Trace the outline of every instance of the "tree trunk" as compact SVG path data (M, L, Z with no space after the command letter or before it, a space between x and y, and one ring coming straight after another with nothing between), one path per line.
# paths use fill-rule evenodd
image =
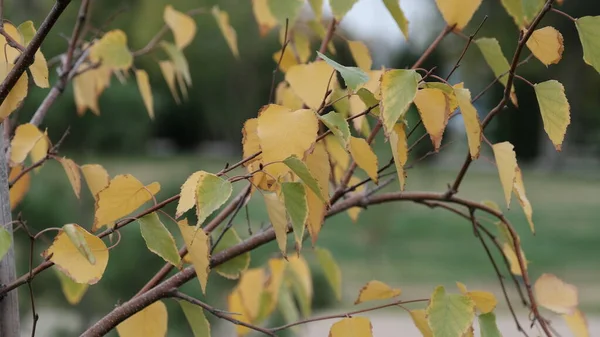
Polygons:
M11 215L8 182L8 166L6 152L5 150L8 145L5 135L4 125L0 125L0 224L12 235ZM0 299L0 336L5 337L18 337L20 333L20 323L17 290L13 290ZM10 283L16 279L15 257L14 250L14 239L13 243L6 254L0 262L0 286Z

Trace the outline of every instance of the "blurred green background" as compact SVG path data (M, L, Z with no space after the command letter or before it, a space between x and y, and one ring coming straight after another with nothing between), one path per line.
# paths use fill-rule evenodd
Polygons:
M113 175L130 173L146 184L157 180L162 185L159 201L176 194L188 175L200 169L215 172L241 158L241 125L268 101L273 67L273 53L280 48L276 30L260 38L249 1L133 0L93 0L91 26L104 31L117 28L126 31L131 50L142 48L163 25L162 12L168 3L181 12L195 8L209 8L216 4L229 13L232 26L236 29L241 59L235 60L211 15L195 16L199 28L193 43L184 51L190 65L193 83L188 101L175 105L156 62L167 57L159 51L135 60L135 66L149 71L154 96L156 120L149 120L134 79L122 84L115 77L100 99L101 117L88 112L82 117L77 116L70 86L51 109L43 125L56 142L69 126L70 132L60 152L79 164L100 163ZM533 83L555 78L564 84L571 105L572 119L562 153L558 155L544 133L533 90L518 80L516 86L520 108L508 107L485 132L491 142L507 140L514 143L524 175L528 198L533 205L537 234L533 236L515 199L507 214L521 235L533 279L547 271L579 287L582 308L591 314L600 312L600 237L596 228L600 214L600 113L599 87L600 75L582 61L582 51L573 23L558 15L547 15L541 26L551 25L560 30L566 43L562 62L547 69L534 58L518 72ZM427 294L439 283L451 288L456 280L498 291L498 280L469 223L456 215L414 204L398 203L372 207L362 212L356 224L344 213L328 220L317 244L330 249L343 270L344 300L337 304L318 267L313 268L315 285L314 310L351 303L361 285L375 278L403 288L405 298ZM80 304L70 307L59 290L58 280L52 271L44 272L32 282L42 323L58 311L61 331L39 331L38 336L71 336L82 331L117 304L131 298L164 262L146 249L135 222L122 230L122 242L114 249L103 280L90 288ZM14 214L22 213L29 226L37 230L75 222L89 229L93 219L93 200L85 189L80 200L75 197L59 162L49 162L33 178L30 192ZM440 155L430 156L408 172L408 190L444 191L455 176L466 153L464 134L455 120L443 138L452 142ZM384 60L387 67L403 68L411 65L444 26L432 0L402 0L402 8L426 6L427 20L411 20L411 29L420 39L398 42L401 48L388 48L376 39L368 41L376 60ZM485 0L464 33L469 35L486 15L490 16L478 35L498 38L507 57L513 54L518 31L498 1ZM503 207L503 196L496 169L486 158L494 158L487 148L482 159L472 166L459 195L476 200L494 200ZM452 80L461 81L475 94L485 87L494 77L473 45ZM72 3L41 48L48 59L65 51L80 1ZM7 0L5 14L15 24L31 18L37 27L53 1ZM450 35L422 67L438 66L437 72L445 77L464 47L464 39ZM361 12L344 20L334 41L338 52L333 58L344 65L353 62L341 36L353 38L353 25ZM236 283L214 275L209 280L207 301L224 309L226 292ZM566 1L561 9L575 17L600 14L600 1ZM172 301L165 301L169 307L170 336L186 336L190 333L181 312ZM26 123L48 91L33 87L17 118ZM249 206L250 227L256 231L268 222L263 203L258 197ZM18 274L28 271L28 239L17 231ZM497 84L476 105L482 115L497 103L504 89ZM277 253L276 245L269 244L252 253L252 265L258 266ZM30 321L29 293L23 286L20 295L25 330ZM388 146L380 136L374 145L381 164L389 160ZM234 223L239 234L248 235L248 226L243 215ZM183 290L202 299L197 281L185 285ZM414 160L430 150L430 144L424 141L411 156ZM359 0L360 6L382 6L379 0ZM39 254L47 244L38 244L34 262L41 262ZM378 34L386 35L399 29L393 25ZM315 51L320 42L316 37L311 44ZM51 69L51 84L56 80L56 71ZM410 111L413 126L416 120L416 111ZM306 257L314 264L308 245ZM173 214L175 204L164 210ZM395 181L387 190L398 189Z

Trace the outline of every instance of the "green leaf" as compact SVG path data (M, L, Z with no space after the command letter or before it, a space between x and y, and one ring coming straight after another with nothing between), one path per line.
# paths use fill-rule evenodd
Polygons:
M209 216L228 200L232 192L232 184L227 180L225 180L213 174L208 173L200 179L197 188L196 208L198 221L197 227L201 225Z
M297 322L300 318L300 314L291 294L290 290L287 286L282 286L279 291L278 298L278 308L282 315L286 323L292 323ZM297 333L299 326L294 326L291 330Z
M206 318L202 308L198 306L183 300L178 300L179 303L190 326L192 330L194 337L211 337L210 324Z
M586 64L593 66L596 71L600 73L600 39L599 35L600 29L600 16L588 16L579 18L575 22L583 50L583 58Z
M358 0L330 0L330 6L333 14L336 20L340 21L345 15L354 5Z
M343 78L345 82L347 87L353 90L357 90L357 88L369 81L369 77L364 71L357 67L347 67L340 64L332 60L321 53L317 51L318 56L325 61L331 66L338 71Z
M422 77L414 70L397 69L387 71L382 75L381 82L381 91L382 101L380 106L381 112L380 117L382 121L386 135L389 135L392 131L394 126L399 119L405 115L416 95L418 83Z
M5 226L0 226L0 261L8 251L12 243L12 238L11 233L7 231L4 227Z
M409 38L409 22L405 16L399 4L399 0L383 0L386 7L396 22L398 26L402 32L406 40L410 39Z
M326 196L324 196L322 191L317 181L304 163L299 159L295 156L290 156L283 161L313 192L319 197L319 199L325 203L327 203Z
M247 270L250 263L251 257L250 252L241 254L218 266L213 269L222 276L229 279L238 279L245 270ZM225 233L214 249L213 255L218 254L218 253L242 242L235 229L231 228L225 232Z
M161 41L160 45L167 54L175 66L178 73L183 76L184 79L188 86L192 84L188 63L183 52L179 49L173 44L169 42L165 41Z
M299 251L302 245L303 236L308 213L308 209L305 189L303 184L299 182L283 182L281 186L285 207L288 215L291 221L298 251Z
M287 0L283 1L279 0L267 0L269 9L272 15L277 19L280 24L285 25L287 19L289 19L289 25L293 26L304 4L304 0Z
M360 88L357 92L357 94L364 104L368 107L377 106L370 111L375 115L378 116L380 115L379 100L377 100L372 92L365 88Z
M501 2L508 14L514 19L515 23L519 28L523 28L527 25L532 22L535 17L542 8L544 4L545 0L501 0Z
M471 325L475 315L475 303L468 297L463 295L451 294L447 295L443 286L438 286L434 291L431 298L430 303L427 309L428 322L435 337L455 337L462 336L468 330Z
M491 313L483 314L479 315L478 319L479 321L480 331L481 337L503 337L499 330L496 323L496 317L494 313L490 312Z
M144 239L149 250L175 266L179 266L181 261L175 241L171 234L161 221L157 213L153 212L138 219L140 226L141 235Z
M350 136L350 131L348 123L343 117L341 113L337 113L334 111L332 111L327 114L322 116L318 116L321 121L325 124L338 139L343 147L347 148Z
M341 300L342 291L341 282L342 280L341 271L338 265L334 259L330 251L324 248L316 247L315 252L318 261L324 271L326 278L333 289L335 293L338 300Z
M499 80L505 87L508 80L508 71L510 70L510 66L501 49L499 42L494 38L482 38L474 40L483 55L486 62L490 67L497 78L504 74Z
M20 24L17 29L21 33L23 40L23 45L26 46L29 44L36 32L36 30L32 21L28 20Z
M555 80L551 80L535 84L534 87L540 110L545 131L554 145L557 151L561 151L561 147L567 128L570 123L570 108L563 85L559 82Z

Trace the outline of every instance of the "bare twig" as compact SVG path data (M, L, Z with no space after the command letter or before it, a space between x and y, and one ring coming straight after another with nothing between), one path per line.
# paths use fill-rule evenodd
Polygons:
M279 69L284 55L287 47L290 41L290 40L288 36L288 29L289 21L290 20L286 19L284 37L284 41L279 59L272 73L272 77L271 86L269 92L269 98L268 102L273 104L274 100L275 86L275 81L276 75Z

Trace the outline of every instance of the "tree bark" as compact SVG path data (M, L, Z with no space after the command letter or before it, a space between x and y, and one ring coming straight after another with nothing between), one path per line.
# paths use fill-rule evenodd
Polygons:
M8 145L5 135L3 124L0 128L0 224L12 235L11 215L8 182L8 166L6 153L6 149ZM18 292L15 290L6 294L4 298L0 299L0 336L5 337L18 337L20 332L19 306L18 299ZM14 239L13 243L6 254L0 262L0 286L10 283L16 279L15 257L14 250Z

